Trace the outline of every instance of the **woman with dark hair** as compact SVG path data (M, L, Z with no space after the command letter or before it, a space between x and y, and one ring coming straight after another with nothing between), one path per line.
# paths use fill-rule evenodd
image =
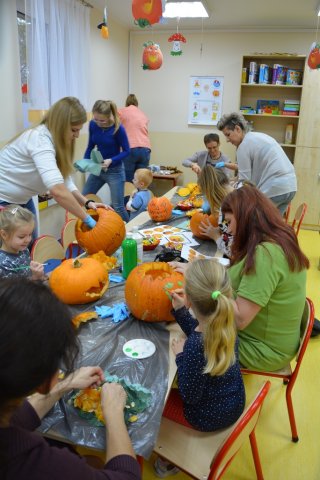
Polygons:
M300 249L297 238L292 228L284 222L278 209L266 196L253 186L246 185L226 195L222 203L221 209L228 226L228 233L234 236L231 248L231 266L228 270L235 296L235 317L239 338L239 352L240 362L244 367L273 371L281 368L293 358L299 345L300 325L306 297L306 271L309 266L309 260Z
M145 114L138 106L138 101L135 94L129 94L126 100L126 107L119 109L119 116L128 136L130 147L130 155L125 158L124 162L126 174L126 181L132 182L136 170L142 168L146 168L149 166L151 150L151 145L148 130L149 119Z
M90 122L89 127L89 136L88 145L83 158L89 159L93 149L97 148L103 158L102 169L100 175L90 174L83 188L83 196L91 193L96 194L106 183L109 186L112 206L125 222L129 221L129 217L124 205L124 184L126 180L125 176L124 159L130 154L130 149L127 135L125 129L121 124L116 104L112 101L98 100L94 103L92 110L93 118Z
M97 470L89 466L84 459L64 448L60 449L50 446L35 430L40 426L41 420L64 394L76 388L81 389L100 384L104 381L103 373L100 367L83 367L73 373L69 373L72 369L79 349L68 308L59 301L45 285L25 279L2 279L0 283L0 472L0 478L23 480L30 478L34 480L49 480L67 478L71 480L92 480L97 479L137 480L141 478L139 466L134 454L124 421L123 412L126 401L126 393L119 384L103 384L101 394L101 402L106 424L106 441L108 448L104 469ZM62 363L67 374L63 380L58 381L58 370Z

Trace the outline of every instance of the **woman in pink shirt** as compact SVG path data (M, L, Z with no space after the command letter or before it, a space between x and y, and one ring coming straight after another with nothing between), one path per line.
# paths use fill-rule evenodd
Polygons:
M138 100L134 94L129 94L126 100L126 107L118 110L121 122L125 129L127 134L130 146L130 155L123 159L126 175L126 181L132 182L135 171L140 168L147 168L150 160L151 146L148 134L148 124L149 120L145 114L138 107Z

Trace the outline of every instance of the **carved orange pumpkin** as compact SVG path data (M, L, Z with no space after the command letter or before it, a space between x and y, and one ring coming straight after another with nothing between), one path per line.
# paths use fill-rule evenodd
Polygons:
M133 0L132 5L132 14L135 19L135 23L142 27L156 23L158 23L162 15L162 0Z
M79 260L69 259L61 263L50 275L49 284L52 290L55 294L63 303L70 304L86 304L98 300L104 293L107 289L109 284L108 273L103 265L99 262L91 258L83 258Z
M171 311L172 307L170 291L183 287L183 275L173 270L169 264L164 262L151 262L149 263L144 263L134 268L130 273L127 279L125 287L125 297L128 307L134 316L138 319L149 322L174 321Z
M76 238L80 246L89 254L93 254L103 250L108 255L113 254L121 244L125 236L125 225L121 217L116 212L102 208L98 208L97 210L89 210L88 213L96 220L97 224L93 229L89 229L79 218L77 222L75 229Z
M153 197L150 201L148 205L148 212L152 220L156 222L160 222L168 220L171 216L173 206L169 200L165 197Z
M210 216L201 212L197 212L191 217L190 224L190 228L194 236L195 236L202 239L209 239L209 237L205 235L201 232L199 228L202 221L206 221L206 219L209 219L210 223L215 227L219 226L218 225L218 215L215 216L211 215Z
M156 70L160 68L162 64L163 60L163 56L161 51L159 45L154 43L155 42L149 41L151 42L144 43L144 47L142 60L143 66L141 67L145 70L147 69L152 70Z

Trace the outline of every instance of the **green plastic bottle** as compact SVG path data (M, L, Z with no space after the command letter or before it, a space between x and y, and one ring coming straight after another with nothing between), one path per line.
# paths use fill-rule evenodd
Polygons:
M137 243L133 236L132 232L128 232L126 237L122 244L122 274L123 278L127 279L132 269L137 266Z

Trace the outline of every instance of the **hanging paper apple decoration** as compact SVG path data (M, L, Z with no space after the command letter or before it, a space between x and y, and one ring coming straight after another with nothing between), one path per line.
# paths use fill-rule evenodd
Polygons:
M138 25L142 28L158 22L162 16L162 0L133 0L132 5L132 14L135 19L134 23Z
M150 41L143 44L144 47L142 61L143 63L142 67L145 71L147 69L152 70L156 70L160 68L162 64L163 58L162 52L161 51L159 45L151 41Z
M173 43L172 45L170 54L174 56L179 56L183 53L181 49L181 42L186 43L186 38L180 33L175 33L169 37L168 42L172 42Z
M312 69L320 69L320 44L314 42L311 47L311 49L308 58L308 66Z

